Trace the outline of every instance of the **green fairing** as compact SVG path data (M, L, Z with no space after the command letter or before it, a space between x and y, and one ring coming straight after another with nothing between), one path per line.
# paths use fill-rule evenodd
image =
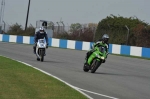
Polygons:
M102 57L106 58L106 52L107 54L106 49L104 53L101 53L99 49L99 46L101 46L105 47L106 45L107 44L100 43L93 49L95 50L90 56L88 59L88 64L91 65L92 60L97 57L98 54L101 58ZM101 61L99 60L101 59L97 58L98 61Z
M96 48L97 46L104 46L105 47L105 46L109 46L106 43L102 43L102 41L99 42L97 46L95 46L96 45L96 43L93 44ZM106 48L108 48L106 47ZM95 48L94 48L95 49ZM108 50L108 49L107 50Z

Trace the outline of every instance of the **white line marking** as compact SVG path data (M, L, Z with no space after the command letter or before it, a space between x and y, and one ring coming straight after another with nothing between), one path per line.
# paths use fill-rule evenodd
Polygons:
M107 95L101 94L94 92L83 89L76 87L78 89L82 91L83 91L97 95L109 98L114 99L120 99L118 98L112 97Z
M50 76L51 76L56 79L64 83L72 88L76 90L87 97L87 98L92 99L94 99L92 97L83 92L81 91L83 91L97 95L109 98L114 99L119 99L114 97L113 97L102 94L101 94L94 92L83 89L76 87L72 85L57 77L41 69L35 67L29 64L18 60L12 59L13 60L17 61L21 63L31 67L44 73ZM4 56L2 57L5 57L11 59L11 58ZM3 55L0 55L1 56Z

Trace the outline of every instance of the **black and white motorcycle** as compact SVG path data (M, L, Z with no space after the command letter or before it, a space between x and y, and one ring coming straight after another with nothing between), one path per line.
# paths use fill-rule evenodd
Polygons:
M36 50L37 61L39 61L43 62L44 61L44 57L46 53L47 44L45 40L46 39L39 39L37 43Z

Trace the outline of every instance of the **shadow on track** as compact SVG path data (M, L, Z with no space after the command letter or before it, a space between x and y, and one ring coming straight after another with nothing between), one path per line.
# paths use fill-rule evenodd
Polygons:
M66 63L64 62L51 60L45 60L41 63L45 63L43 62L48 63ZM35 59L29 61L35 61L40 62L42 61L38 61Z
M55 63L63 63L65 62L55 61L50 60L46 60L43 62Z

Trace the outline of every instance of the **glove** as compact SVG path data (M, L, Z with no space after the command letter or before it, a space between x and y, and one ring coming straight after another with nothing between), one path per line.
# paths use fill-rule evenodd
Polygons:
M107 58L107 57L109 53L109 51L106 55L106 60Z
M33 46L36 47L37 43L36 41Z

